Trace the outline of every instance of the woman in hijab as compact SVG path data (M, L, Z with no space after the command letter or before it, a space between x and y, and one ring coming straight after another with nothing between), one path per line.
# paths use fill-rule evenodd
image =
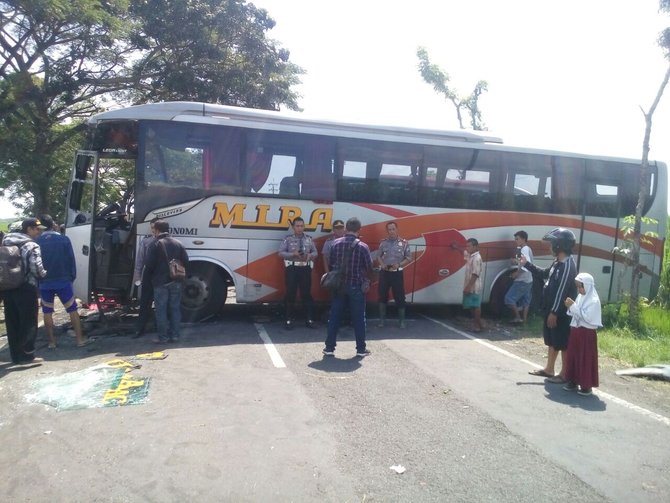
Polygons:
M572 319L567 354L567 369L565 375L567 382L563 388L570 391L577 390L579 395L586 396L592 395L592 388L599 386L598 367L597 338L596 329L602 326L600 300L596 290L593 277L587 273L579 273L575 278L578 294L577 299L566 298L565 304Z

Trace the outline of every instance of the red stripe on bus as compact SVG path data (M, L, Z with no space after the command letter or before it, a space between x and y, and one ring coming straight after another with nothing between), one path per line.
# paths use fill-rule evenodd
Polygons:
M418 215L380 205L358 204L359 206L389 214L397 218L401 237L410 240L423 239L425 244L415 255L415 261L405 269L406 285L413 291L418 291L444 279L436 274L441 269L449 269L451 276L464 265L463 250L468 230L500 227L547 226L563 226L579 229L582 219L538 214L523 214L511 212L467 212ZM277 291L259 300L264 301L280 300L284 287L283 262L276 252L236 269L237 273ZM514 246L511 241L480 242L482 257L486 262L510 259ZM364 242L368 243L372 251L377 249L380 242L386 238L386 221L363 226L361 233ZM581 255L612 261L612 251L586 245L581 248ZM614 238L615 229L606 225L586 222L585 230ZM551 255L548 243L533 239L532 244L536 257ZM651 238L652 244L643 243L642 247L660 256L663 244L657 239ZM315 280L323 273L321 255L315 263ZM319 251L327 237L323 236L316 240ZM322 298L320 289L315 288L315 298ZM616 256L616 262L626 262L622 257ZM645 273L651 273L645 268Z
M384 205L379 204L365 203L351 203L358 206L368 209L386 214L394 218L398 218L409 217L417 214Z

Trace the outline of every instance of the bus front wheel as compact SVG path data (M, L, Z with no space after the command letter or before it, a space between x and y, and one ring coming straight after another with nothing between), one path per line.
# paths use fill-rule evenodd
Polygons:
M219 311L227 289L226 283L221 273L214 265L202 263L194 263L189 265L189 270L188 275L183 285L182 294L182 316L184 320L192 322L201 320L215 314Z

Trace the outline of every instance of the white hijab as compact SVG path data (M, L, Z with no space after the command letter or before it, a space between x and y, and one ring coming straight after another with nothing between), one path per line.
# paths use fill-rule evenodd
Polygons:
M594 279L589 273L580 273L575 277L575 281L582 283L584 286L585 293L578 295L573 305L568 309L568 313L572 316L571 326L576 327L584 327L592 329L596 329L602 327L601 314L601 306L599 297L595 287Z

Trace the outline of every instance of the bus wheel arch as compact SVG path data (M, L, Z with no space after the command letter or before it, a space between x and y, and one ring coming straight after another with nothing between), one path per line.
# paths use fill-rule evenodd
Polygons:
M182 318L186 321L199 321L218 313L226 302L228 285L232 285L232 279L226 270L214 263L203 261L189 261L187 276L182 287Z
M489 304L489 308L492 313L497 316L504 316L506 308L504 300L506 294L513 281L510 274L514 269L507 269L499 272L494 280L490 291Z

